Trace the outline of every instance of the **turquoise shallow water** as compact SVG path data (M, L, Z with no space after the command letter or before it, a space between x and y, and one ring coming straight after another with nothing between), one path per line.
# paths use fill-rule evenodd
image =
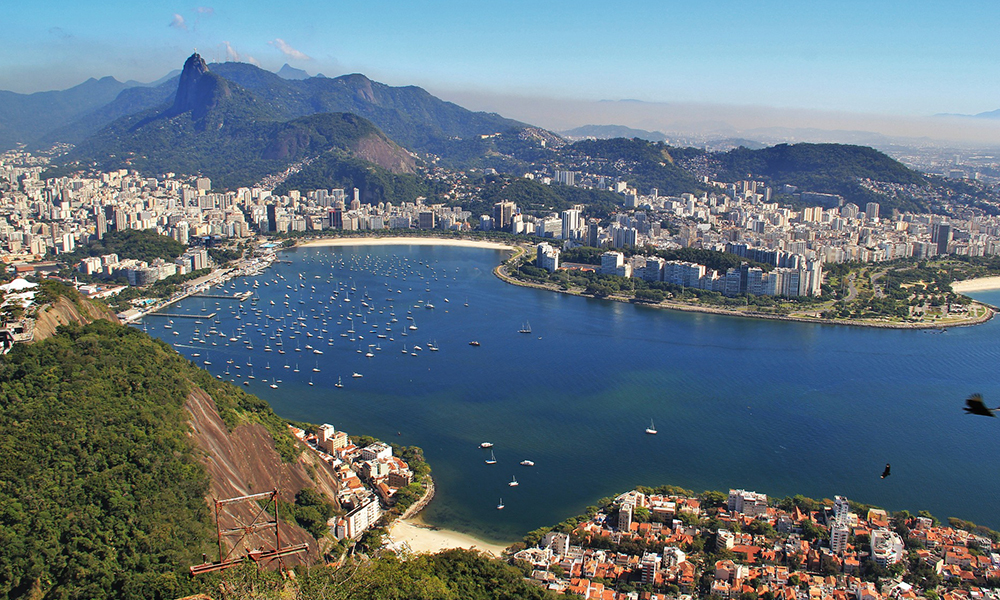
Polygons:
M696 490L742 487L780 496L798 493L821 499L839 494L892 509L927 509L939 517L957 516L998 528L1000 419L968 417L960 410L966 396L979 391L991 405L1000 405L1000 321L937 333L765 321L658 310L504 285L490 273L502 253L483 249L424 246L297 248L263 275L227 283L224 293L256 288L261 316L224 299L190 298L170 308L172 313L218 312L217 334L205 335L212 323L184 319L146 318L150 333L167 341L214 373L248 386L285 418L321 423L425 448L439 491L424 516L428 522L503 541L515 540L529 530L577 514L598 498L639 485L673 484ZM487 466L481 441L493 441L497 464ZM355 341L342 336L351 326L345 315L354 317ZM281 327L283 356L270 337ZM976 296L1000 305L1000 291ZM884 463L892 463L892 477L879 479ZM655 437L643 433L652 418L659 432ZM382 348L366 359L369 342ZM521 459L535 460L536 467L519 466ZM196 327L205 343L191 340ZM529 321L532 334L517 333ZM507 508L494 509L501 495ZM513 475L521 485L507 486Z

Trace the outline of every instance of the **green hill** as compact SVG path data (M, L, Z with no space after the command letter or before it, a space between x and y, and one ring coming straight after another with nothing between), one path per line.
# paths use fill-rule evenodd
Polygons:
M187 419L182 406L192 382L193 367L164 344L137 331L100 320L85 327L71 327L44 341L16 348L0 365L0 536L4 549L0 554L0 596L62 598L175 597L190 587L183 567L198 562L212 536L211 518L204 497L209 481L187 436Z
M575 143L562 150L576 161L585 160L591 163L589 168L596 174L623 178L642 194L649 194L652 188L657 188L660 195L675 195L695 192L705 189L692 175L675 164L675 159L687 155L692 149L673 148L661 142L651 142L637 138L616 138L612 139L586 140Z
M260 424L269 432L268 443L288 462L296 458L295 442L283 423L264 402L196 368L166 344L135 329L100 320L84 326L64 326L56 335L30 345L18 345L0 364L0 544L0 598L174 598L192 592L199 584L186 573L215 544L213 520L205 500L207 492L227 483L211 480L203 463L204 452L191 436L191 415L184 406L193 397L206 398L231 430L246 422ZM218 455L209 464L227 459Z
M531 573L525 563L515 565L468 550L445 550L435 555L421 555L400 559L388 553L381 553L371 560L349 561L339 568L315 567L299 572L293 582L274 573L258 573L248 568L228 571L220 578L225 583L205 590L218 600L281 600L287 598L302 600L551 600L574 597L555 593L524 578Z
M360 191L361 201L367 203L391 202L395 204L403 202L412 202L419 196L429 197L432 193L428 181L415 175L403 173L396 173L367 161L354 157L342 152L333 151L325 154L275 188L274 192L279 195L287 194L289 190L310 191L316 189L343 188L349 190L356 188Z
M711 155L718 166L716 179L730 182L746 179L761 179L774 188L787 184L797 186L799 190L841 195L847 201L862 205L870 201L882 203L884 210L895 208L902 210L925 211L929 209L923 202L904 196L889 196L876 193L859 184L859 179L907 185L929 186L929 182L925 177L875 149L863 146L836 144L804 144L782 144L758 150L739 148L724 153Z

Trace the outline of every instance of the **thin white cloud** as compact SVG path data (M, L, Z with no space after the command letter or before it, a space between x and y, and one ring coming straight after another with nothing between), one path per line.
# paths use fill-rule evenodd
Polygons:
M259 61L250 55L239 53L228 41L224 41L223 44L225 51L227 62L245 62L256 66L260 66Z
M240 61L240 55L232 46L229 41L223 41L223 45L225 46L226 56L226 60L232 62L236 61Z
M168 26L172 28L183 30L187 31L187 25L183 16L175 12L171 21Z
M276 38L275 40L268 42L268 43L276 48L287 57L291 59L307 61L312 59L311 57L296 49L287 44L282 38Z
M200 6L196 8L196 12L203 15L209 16L214 14L214 8L205 6Z

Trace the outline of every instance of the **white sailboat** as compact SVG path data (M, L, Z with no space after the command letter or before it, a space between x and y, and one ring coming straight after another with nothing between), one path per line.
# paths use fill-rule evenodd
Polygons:
M342 388L343 386L342 382L342 378L338 377L338 381L335 385L336 388Z
M652 435L658 434L657 433L657 431L654 426L653 421L652 419L651 419L649 427L645 429L645 433Z
M508 486L511 487L515 487L519 485L519 484L516 479L516 477L512 477L512 481L508 483Z
M501 496L501 498L500 497L499 502L496 507L498 511L504 509L505 506Z
M496 462L495 456L493 451L491 449L491 457L484 462L487 464L496 464L497 460Z
M530 322L526 321L519 330L519 333L525 334L529 334L532 333Z

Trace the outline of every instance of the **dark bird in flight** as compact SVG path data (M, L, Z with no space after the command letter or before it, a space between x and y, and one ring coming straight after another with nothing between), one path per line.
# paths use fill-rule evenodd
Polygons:
M968 414L978 415L983 416L996 417L995 412L996 410L1000 410L1000 408L993 409L986 407L980 394L977 393L970 396L966 401L966 406L963 410Z
M891 464L887 463L884 470L881 475L881 478L884 479L889 476L890 476L891 472Z

